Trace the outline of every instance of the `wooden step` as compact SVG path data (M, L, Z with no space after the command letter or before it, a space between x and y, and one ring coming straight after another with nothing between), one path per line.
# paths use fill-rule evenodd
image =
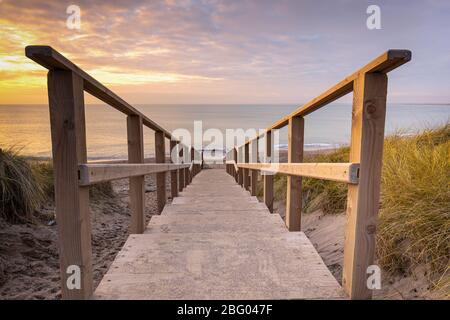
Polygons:
M152 217L144 234L130 236L96 290L93 298L100 299L319 299L341 299L346 297L342 289L325 265L311 243L302 232L289 232L280 216L269 212L266 206L236 184L234 179L223 170L206 170L198 174L191 185L183 191L180 197L175 198L171 204L166 205L161 215Z
M279 215L272 215L248 214L237 217L232 215L211 215L192 214L183 216L183 219L176 215L167 215L153 216L148 225L144 233L209 233L226 232L238 234L253 232L270 233L282 233L286 232L286 227L284 222Z
M169 234L160 233L137 235L131 235L97 288L95 294L95 299L313 299L334 299L345 298L342 289L326 267L310 242L302 232L287 232L274 234L247 233L238 238L234 233L197 233L194 238L191 233Z

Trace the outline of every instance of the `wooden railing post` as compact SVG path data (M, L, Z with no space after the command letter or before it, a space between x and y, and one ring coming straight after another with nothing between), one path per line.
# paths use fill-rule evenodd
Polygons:
M271 173L266 173L268 174L264 174L264 201L267 207L272 214L273 212L273 174ZM265 138L265 142L266 144L265 148L266 162L269 158L271 163L272 152L272 131L270 130L266 132Z
M48 89L54 174L56 214L58 233L58 240L62 294L63 299L89 299L93 292L93 286L91 236L91 229L89 209L89 187L78 187L78 164L87 162L84 95L83 90L83 79L72 71L52 70L48 73ZM80 272L80 287L72 286L74 284L68 277L78 271Z
M185 180L184 178L185 174L185 170L186 169L182 168L178 170L179 180L179 192L182 192L185 186ZM178 150L181 161L181 163L185 164L184 163L184 151L183 147L181 143L179 143L178 146Z
M157 197L157 205L158 213L162 212L166 203L166 172L156 173ZM160 131L155 131L155 163L165 163L165 137L164 132Z
M191 147L191 153L190 151L191 157L190 156L191 161L192 169L190 172L190 181L191 183L195 174L194 159L195 161L194 148L195 147Z
M258 171L256 170L250 170L251 174L251 194L252 196L256 196L257 192L257 187ZM258 162L258 138L255 138L257 139L251 141L251 161L249 162L256 163Z
M193 169L193 174L195 177L198 173L199 172L198 167L197 161L198 156L196 155L198 155L198 151L194 149L194 157L193 162L194 160Z
M173 170L170 172L171 180L171 195L172 199L173 199L178 196L178 170ZM170 140L170 152L171 162L174 163L172 157L172 153L177 151L177 141L173 140Z
M247 190L249 190L250 181L249 180L249 169L246 169L246 167L243 171L243 176L244 188ZM246 143L244 146L244 163L249 163L249 143Z
M201 169L203 169L204 161L204 153L202 148L201 155Z
M343 286L345 290L352 299L370 299L373 293L367 286L367 268L374 263L377 218L379 206L379 202L383 145L386 107L387 81L387 75L379 73L361 74L354 82L351 140L350 153L350 162L360 163L359 184L348 186L347 209L347 220L345 234L343 274Z
M129 197L131 213L131 218L129 231L133 234L139 234L144 232L145 226L145 217L144 213L145 203L145 176L129 177ZM142 122L142 117L135 115L129 115L127 118L128 156L128 163L144 163L143 123Z
M239 183L241 186L242 187L244 187L244 169L240 168L238 173L238 177ZM240 147L239 150L239 163L245 162L244 161L244 155L242 151L242 149L245 147Z
M233 159L236 164L238 161L237 150L235 146L233 149ZM238 181L238 173L234 167L233 165L233 175L236 181L237 183Z
M189 173L189 168L185 168L184 171L184 177L185 187L189 185L190 184ZM189 154L187 146L183 146L184 151L183 155L184 154L185 163L188 164L189 164L188 158L189 160Z
M301 229L302 191L301 193L302 178L298 176L293 176L287 175L287 188L286 211L286 224L290 232L291 231L300 231ZM298 163L303 161L304 128L304 117L296 116L289 119L288 128L288 163Z

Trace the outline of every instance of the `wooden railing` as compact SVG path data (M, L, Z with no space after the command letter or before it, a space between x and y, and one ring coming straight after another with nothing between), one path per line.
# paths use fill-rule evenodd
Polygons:
M347 209L347 218L345 234L343 273L342 286L351 299L370 299L373 293L367 286L367 268L374 263L375 247L375 236L379 203L382 157L385 121L387 88L387 73L412 59L409 50L389 50L331 88L272 125L254 139L234 148L227 153L227 172L235 177L236 181L256 196L257 174L259 170L287 174L286 225L290 231L301 231L302 193L302 176L330 180L348 182ZM353 91L353 98L350 155L349 163L303 163L304 127L304 116L322 107ZM288 163L280 164L258 163L258 140L265 136L265 158L269 163L273 150L272 131L288 125ZM273 213L273 175L264 175L264 202Z
M52 48L47 46L27 46L26 56L48 69L48 87L52 148L55 182L55 196L62 290L62 298L67 299L83 299L90 298L93 292L91 233L89 206L89 186L96 183L129 177L129 197L131 212L130 233L142 233L145 228L145 198L144 175L156 173L158 213L162 211L166 202L166 173L171 172L171 196L175 198L201 169L200 161L194 159L194 148L183 145L166 130L148 118ZM127 116L128 164L90 164L87 160L84 90ZM143 126L155 131L155 163L144 163ZM166 163L165 138L170 139L170 151L174 150L185 159L182 164Z

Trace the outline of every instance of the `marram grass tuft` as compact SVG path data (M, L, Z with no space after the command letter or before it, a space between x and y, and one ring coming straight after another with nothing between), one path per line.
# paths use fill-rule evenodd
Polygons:
M16 150L10 148L6 150L0 149L0 216L7 221L14 223L32 221L34 211L41 205L45 198L45 194L40 182L36 175L36 172L24 158L20 156Z

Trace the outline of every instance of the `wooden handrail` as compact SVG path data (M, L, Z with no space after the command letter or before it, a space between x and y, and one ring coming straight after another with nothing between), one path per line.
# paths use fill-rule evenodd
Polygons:
M166 190L166 173L171 171L171 188L172 198L178 195L178 190L183 190L202 167L197 164L176 164L166 163L165 146L165 138L170 139L171 152L174 148L188 155L190 150L179 141L168 131L147 117L55 50L48 46L28 46L25 50L26 56L48 69L48 89L55 187L56 216L58 228L62 293L63 299L83 299L90 298L93 292L93 283L91 235L89 204L89 186L96 183L129 177L129 198L131 215L130 233L143 233L146 227L145 214L145 174L156 173L156 189L158 213L162 211L167 201ZM87 158L84 90L107 104L127 115L128 164L89 164ZM155 164L144 163L143 125L155 131ZM69 287L68 281L70 274L68 270L72 265L80 268L80 287L76 288ZM191 155L195 150L191 148Z
M262 172L286 174L293 176L298 176L315 178L319 179L343 182L351 184L358 184L359 164L351 163L278 163L274 164L264 163L243 163L236 165L240 168L245 168Z
M358 70L310 101L299 107L288 115L274 123L264 131L259 134L255 139L259 139L268 131L281 128L287 125L289 120L290 119L297 116L304 116L340 98L353 91L353 84L356 79L363 74L370 73L378 73L385 74L406 63L411 60L411 51L405 50L392 49L385 52ZM248 145L254 138L246 142Z
M92 185L97 183L121 179L138 176L148 175L149 174L165 172L187 168L192 167L192 164L173 164L168 163L164 164L85 164L79 165L79 186L85 186Z
M164 132L166 138L171 139L173 138L170 132L166 130L133 107L80 68L62 55L50 46L33 46L35 45L25 47L25 52L26 56L49 70L62 70L71 71L80 76L83 80L84 91L85 90L97 98L121 112L127 115L133 115L141 117L144 125L153 130Z
M257 179L256 171L268 171L287 174L287 185L285 223L290 231L301 231L302 195L302 176L344 182L348 184L347 207L347 221L345 233L343 276L342 282L344 289L352 299L371 299L372 291L366 286L368 266L374 263L375 247L375 234L379 203L380 184L386 108L387 86L387 73L392 70L411 60L411 52L407 50L388 50L346 78L286 116L277 121L254 138L250 139L240 146L236 146L227 153L227 170L241 186L248 189L251 183L252 194L256 189ZM303 163L304 127L305 116L353 91L352 124L349 163ZM255 146L262 137L266 136L265 157L270 159L272 155L273 143L272 131L288 125L288 163L259 163ZM270 211L273 212L273 176L264 174L264 201ZM252 144L252 163L249 163L249 148Z

